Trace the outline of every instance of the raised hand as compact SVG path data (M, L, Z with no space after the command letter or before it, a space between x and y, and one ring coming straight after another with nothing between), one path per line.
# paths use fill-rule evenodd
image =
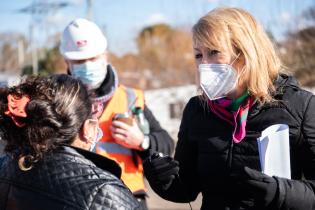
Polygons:
M151 186L153 185L154 186L158 188L162 188L163 190L167 190L171 185L173 181L178 175L179 170L179 166L178 161L177 161L172 158L168 156L164 156L160 153L155 153L149 157L143 162L144 172L145 175Z

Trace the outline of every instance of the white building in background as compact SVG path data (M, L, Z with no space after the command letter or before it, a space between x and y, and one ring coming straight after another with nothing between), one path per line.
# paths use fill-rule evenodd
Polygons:
M175 141L177 141L177 135L179 128L183 110L186 104L189 100L193 96L197 95L197 86L193 85L188 85L186 86L181 86L161 89L151 90L145 91L145 99L146 104L160 123L163 128L168 131Z
M305 89L313 93L314 95L315 93L315 87L305 87Z
M8 86L6 87L8 87L18 84L21 78L19 75L15 75L11 74L0 73L0 87ZM0 157L3 153L4 145L4 143L1 139L0 137Z
M0 87L3 86L8 86L8 87L18 84L21 79L22 78L18 75L13 74L9 74L1 73L0 76Z

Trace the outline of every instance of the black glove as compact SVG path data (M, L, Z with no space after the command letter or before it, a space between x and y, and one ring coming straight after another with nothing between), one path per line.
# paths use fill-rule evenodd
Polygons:
M163 190L167 190L169 188L173 181L178 175L179 170L179 166L178 161L177 161L172 158L168 156L164 156L160 153L155 153L146 159L145 159L143 163L144 173L152 188L154 187L157 188L161 188L161 186Z
M247 167L244 168L245 176L245 180L243 180L241 188L243 188L248 194L253 196L254 202L256 207L263 208L270 207L270 205L276 196L278 185L276 179L260 172Z

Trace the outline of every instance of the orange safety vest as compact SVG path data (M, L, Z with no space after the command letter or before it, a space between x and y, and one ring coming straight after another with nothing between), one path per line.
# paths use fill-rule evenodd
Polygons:
M96 148L96 153L102 155L115 161L119 164L122 170L121 178L127 186L133 193L138 192L145 191L145 187L144 182L142 161L140 157L136 154L134 150L124 147L116 143L114 139L111 135L110 128L112 121L113 116L117 113L122 113L130 111L130 106L138 106L144 109L144 96L143 91L131 88L128 88L122 85L119 85L113 96L108 103L99 120L99 125L103 132L103 136L101 140L97 143Z

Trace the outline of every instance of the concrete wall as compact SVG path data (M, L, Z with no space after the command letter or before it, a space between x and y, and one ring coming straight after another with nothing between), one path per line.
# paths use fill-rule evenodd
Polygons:
M162 89L145 91L145 96L146 104L153 113L163 128L167 130L176 141L177 139L177 135L179 128L182 115L183 109L190 98L197 94L197 87L194 85L188 85L186 86L181 86ZM173 117L172 114L172 108L173 106Z
M17 75L5 74L0 74L0 86L12 86L18 84L21 78L19 78L21 77Z

